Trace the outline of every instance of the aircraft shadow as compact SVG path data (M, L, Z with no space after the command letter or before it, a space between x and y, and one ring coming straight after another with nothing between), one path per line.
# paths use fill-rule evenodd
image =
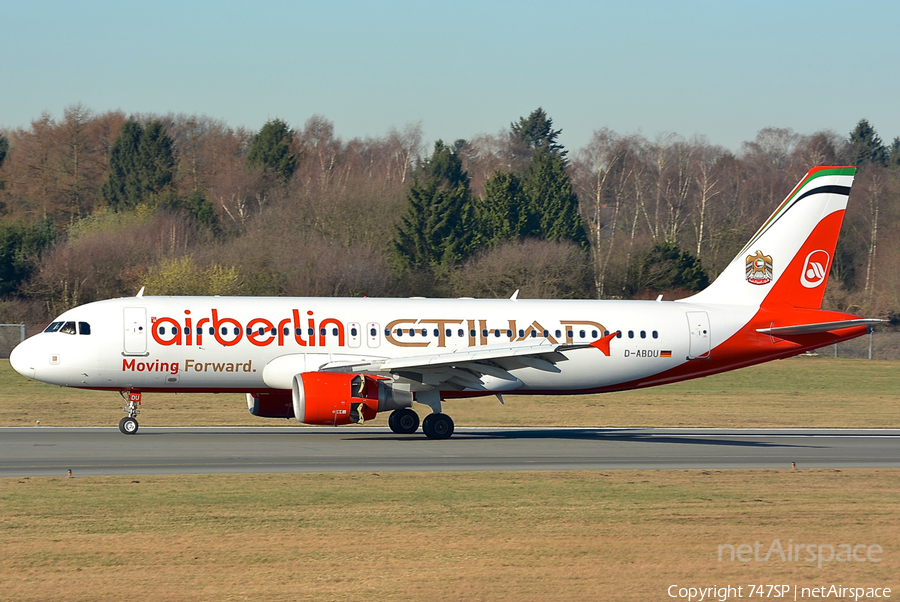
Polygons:
M696 436L684 435L678 436L657 434L645 432L631 432L627 430L569 429L542 429L533 431L523 430L472 432L455 433L448 441L534 440L560 440L610 442L702 445L733 447L770 448L790 448L821 449L829 446L736 439L736 435L727 436L723 435ZM396 435L392 433L381 436L368 434L358 436L350 436L343 439L356 441L365 440L416 442L423 440L425 436L420 433L412 435Z

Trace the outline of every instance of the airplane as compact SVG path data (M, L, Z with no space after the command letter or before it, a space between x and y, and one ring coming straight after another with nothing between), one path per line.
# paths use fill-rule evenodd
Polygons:
M454 431L454 421L442 411L444 401L463 397L514 394L583 394L620 391L683 381L787 357L863 335L880 320L820 309L855 171L855 167L825 165L809 171L712 284L697 294L676 301L542 300L504 299L193 297L142 296L93 302L64 312L42 332L20 343L10 355L12 368L28 378L60 386L120 392L126 403L119 427L124 434L137 434L142 393L164 392L244 393L252 415L319 425L361 424L388 410L390 430L399 434L413 434L420 425L414 402L432 409L420 426L429 439L448 439Z

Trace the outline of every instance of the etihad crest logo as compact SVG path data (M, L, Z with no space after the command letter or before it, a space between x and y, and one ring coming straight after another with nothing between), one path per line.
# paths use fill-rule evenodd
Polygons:
M756 285L764 285L770 283L773 278L773 260L771 256L763 255L761 251L757 250L755 255L748 255L746 258L746 278L749 283Z

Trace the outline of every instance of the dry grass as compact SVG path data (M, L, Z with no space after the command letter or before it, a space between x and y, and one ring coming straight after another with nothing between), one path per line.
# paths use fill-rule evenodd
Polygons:
M741 471L658 471L383 474L157 476L56 479L1 479L0 598L7 600L217 600L664 600L670 584L701 586L764 584L900 586L900 526L896 511L900 482L898 470ZM820 544L859 543L882 545L882 563L832 562L819 569L807 562L718 562L718 545L773 541Z
M643 390L601 395L540 397L505 395L506 405L501 406L494 397L448 401L444 408L460 426L599 426L744 427L819 427L900 428L900 366L897 362L818 358L794 358L692 381ZM115 425L121 416L121 400L116 393L84 391L55 387L28 380L12 371L7 360L0 361L0 426L29 426L40 420L43 425L72 426ZM300 426L294 421L255 418L247 412L245 398L240 395L184 394L147 394L140 419L143 426L227 425L246 426ZM387 414L382 414L371 424L386 425Z

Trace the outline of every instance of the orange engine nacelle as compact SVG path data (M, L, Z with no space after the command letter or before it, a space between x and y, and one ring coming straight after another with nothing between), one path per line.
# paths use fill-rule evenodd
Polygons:
M350 374L322 372L305 372L294 376L292 382L292 398L294 413L297 420L306 424L323 425L345 425L374 419L379 409L378 379L370 376Z

